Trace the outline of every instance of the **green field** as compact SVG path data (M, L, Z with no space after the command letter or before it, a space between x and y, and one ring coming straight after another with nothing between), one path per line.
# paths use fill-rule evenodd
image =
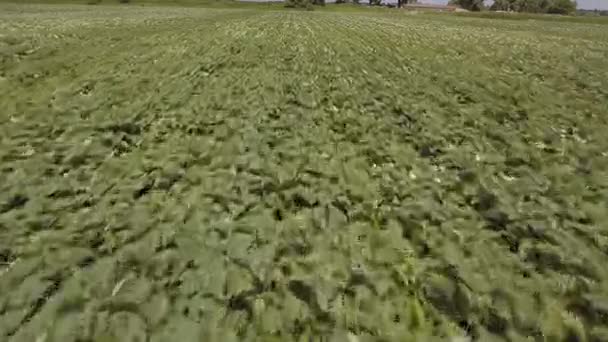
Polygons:
M562 20L508 20L390 11L359 12L222 9L141 6L25 5L2 3L0 7L0 341L386 341L608 341L608 25Z

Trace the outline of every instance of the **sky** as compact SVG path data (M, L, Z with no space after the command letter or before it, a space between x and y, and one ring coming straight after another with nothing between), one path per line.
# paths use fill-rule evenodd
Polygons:
M584 9L597 9L608 10L608 0L578 0L578 7Z
M584 9L599 9L608 10L608 0L577 0L578 6L579 8ZM446 4L449 0L419 0L419 2L424 3ZM492 2L486 0L487 3Z

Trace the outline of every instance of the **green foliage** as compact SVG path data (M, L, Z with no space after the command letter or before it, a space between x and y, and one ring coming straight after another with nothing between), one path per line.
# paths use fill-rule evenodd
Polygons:
M547 13L558 14L570 14L575 12L576 8L576 2L571 0L552 0L548 6L547 11Z
M285 3L285 7L290 8L302 8L310 11L314 10L314 6L313 5L321 6L325 6L325 0L286 0Z
M334 1L334 4L340 5L343 4L359 4L360 2L360 0L338 0ZM362 7L358 8L361 9L365 10L366 9ZM357 8L355 7L351 7L352 9Z
M319 5L324 6L326 1L322 0L286 0L284 6L287 8L300 8L305 9L310 11L314 10L313 4L314 5Z
M411 4L417 3L417 0L398 0L397 6L400 7L403 5L410 4Z
M608 48L605 26L571 23L572 17L469 12L467 16L406 13L376 9L354 14L166 7L41 5L0 4L0 123L0 187L0 335L3 341L257 341L467 341L466 334L480 341L504 340L523 341L533 333L549 341L607 341L605 321L608 293L606 184L608 168L606 55ZM364 6L328 6L345 11ZM520 20L485 20L484 15Z
M472 11L480 11L484 9L485 8L484 1L482 0L451 0L449 4L457 5L465 9Z
M490 9L497 11L513 11L518 12L541 13L564 14L568 14L573 13L576 9L576 2L571 0L496 0L493 4Z

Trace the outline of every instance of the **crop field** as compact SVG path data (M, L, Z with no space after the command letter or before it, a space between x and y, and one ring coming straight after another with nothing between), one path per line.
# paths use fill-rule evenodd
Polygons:
M608 25L536 20L501 20L392 11L352 12L222 9L135 6L25 5L1 3L0 8L0 341L413 341L608 341Z

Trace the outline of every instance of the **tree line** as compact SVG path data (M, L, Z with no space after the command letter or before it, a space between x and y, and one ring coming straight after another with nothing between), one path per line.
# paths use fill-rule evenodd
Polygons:
M575 12L577 5L576 1L570 0L494 0L494 2L489 9L495 11L508 11L521 12L538 13L561 14L569 14ZM480 11L485 9L484 0L452 0L450 3L472 11Z
M494 0L494 3L488 9L495 11L505 11L539 13L562 14L570 14L576 11L576 1L572 0ZM450 4L459 6L470 11L479 11L487 9L483 0L451 0ZM314 5L325 5L325 0L285 0L285 7L295 7L306 8L312 10ZM397 0L397 8L405 4L418 2L415 0ZM381 5L382 0L368 0L370 6L376 6ZM359 3L359 0L336 0L336 3L343 3L348 2Z

